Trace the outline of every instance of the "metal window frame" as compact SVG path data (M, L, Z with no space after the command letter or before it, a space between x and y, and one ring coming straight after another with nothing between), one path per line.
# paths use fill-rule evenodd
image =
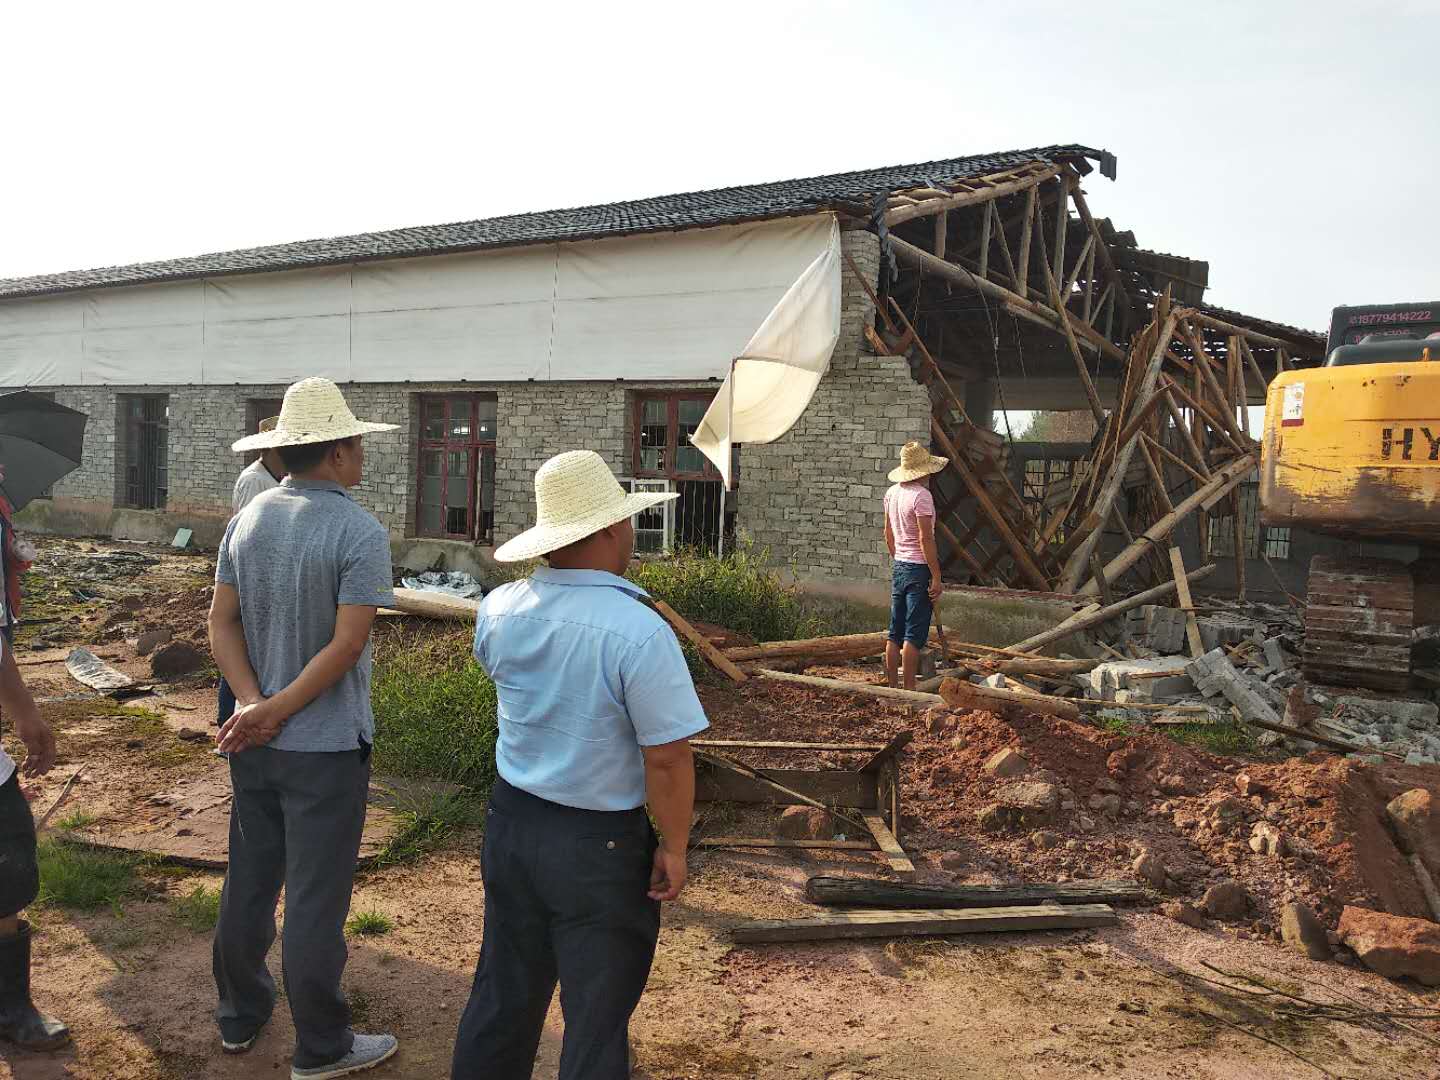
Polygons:
M148 510L164 510L168 500L168 462L169 394L120 394L117 403L122 414L124 505L130 508ZM160 416L145 415L159 405ZM143 469L150 475L140 475Z
M417 395L418 425L416 449L415 536L420 537L462 541L485 546L493 542L493 470L497 440L476 438L480 427L478 415L481 402L498 402L498 395L492 393L460 391L448 393L425 393ZM442 531L428 531L423 527L424 495L424 456L426 452L438 452L441 456L440 489L443 497L449 486L449 454L467 453L471 482L467 487L466 530L460 533L443 531L445 505L442 501ZM469 399L471 437L462 441L449 437L452 417L451 404L458 398ZM426 405L438 401L443 404L445 438L431 439L425 436ZM490 464L492 509L487 517L483 509L485 500L482 488L486 475L485 460L488 456Z

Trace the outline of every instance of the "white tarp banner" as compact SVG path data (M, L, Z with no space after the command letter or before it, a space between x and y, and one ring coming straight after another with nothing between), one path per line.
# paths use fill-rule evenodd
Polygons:
M775 306L741 352L732 360L731 371L690 440L720 470L727 490L732 488L732 446L736 443L770 443L783 436L798 421L826 370L839 336L841 300L839 225L832 220L828 245L804 271Z
M282 384L317 374L342 382L719 379L767 311L833 238L833 216L825 214L740 225L474 252L91 290L48 297L0 300L0 387L88 385Z

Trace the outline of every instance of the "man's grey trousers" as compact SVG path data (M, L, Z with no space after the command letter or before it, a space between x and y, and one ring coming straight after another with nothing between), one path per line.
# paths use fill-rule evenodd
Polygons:
M293 1065L302 1069L333 1063L351 1050L350 1010L340 984L347 957L344 931L365 815L370 767L368 749L333 753L283 751L260 746L229 756L234 799L229 832L229 860L213 947L213 970L220 999L216 1015L223 1038L233 1042L247 1041L271 1015L277 992L264 960L276 936L275 912L282 885L286 895L281 968L296 1035Z

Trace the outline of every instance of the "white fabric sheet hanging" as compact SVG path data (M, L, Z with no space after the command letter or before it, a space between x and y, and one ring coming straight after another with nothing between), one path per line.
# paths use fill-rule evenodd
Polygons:
M803 272L768 315L741 353L732 362L729 374L690 440L721 472L726 490L732 488L732 448L735 443L770 443L786 434L802 415L827 368L839 336L841 301L840 245L838 223L832 218L828 245Z
M48 297L0 300L0 387L90 385L280 384L319 374L341 382L718 379L761 319L826 243L834 227L831 214L586 241L536 244L503 249L100 289Z

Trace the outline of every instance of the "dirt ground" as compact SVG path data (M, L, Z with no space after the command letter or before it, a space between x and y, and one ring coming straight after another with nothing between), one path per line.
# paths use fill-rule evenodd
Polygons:
M1169 896L1196 899L1210 881L1234 876L1255 898L1251 917L1197 931L1146 905L1124 907L1119 925L1101 930L766 946L733 946L727 932L738 920L806 915L804 879L815 873L884 875L871 857L697 849L688 891L665 911L658 959L632 1028L639 1076L656 1080L749 1077L807 1080L999 1078L1440 1078L1440 1023L1387 1024L1275 1019L1257 998L1180 974L1216 977L1201 964L1256 975L1309 999L1379 1009L1440 1009L1440 991L1385 980L1351 964L1313 962L1283 948L1274 934L1275 909L1289 898L1307 899L1331 922L1337 901L1396 907L1409 901L1387 863L1373 859L1373 803L1396 785L1436 784L1436 770L1374 770L1321 755L1272 763L1215 758L1156 736L1120 736L1036 718L1007 723L987 714L966 714L935 734L909 709L755 680L738 690L706 684L703 694L716 738L884 739L908 727L918 734L901 761L905 840L925 880L973 882L1123 876L1141 846L1160 853L1176 878ZM148 894L96 915L37 908L35 997L73 1025L75 1045L57 1054L19 1054L0 1044L0 1077L21 1080L196 1080L285 1075L293 1030L283 1007L249 1056L229 1059L218 1053L208 936L176 920L169 901L201 883L219 886L215 872L147 874ZM30 792L46 808L81 760L90 766L65 809L116 819L140 812L151 795L208 763L205 747L178 737L181 728L208 726L214 693L204 672L139 704L165 718L163 726L95 705L63 670L64 651L82 641L138 679L149 671L128 642L156 624L202 641L207 560L124 546L161 559L133 577L78 586L89 602L54 584L36 609L57 620L34 628L21 652L22 668L59 732L61 765ZM345 983L361 1029L395 1031L402 1043L395 1061L368 1075L419 1080L446 1077L455 1026L466 998L483 928L477 831L418 863L368 872L357 883L353 908L380 911L396 922L390 934L353 941ZM1038 849L1029 833L991 835L977 829L974 812L995 786L978 765L1006 744L1075 793L1081 807L1050 827L1058 843ZM1300 853L1269 861L1247 847L1248 821L1263 819L1301 840ZM1082 828L1085 799L1105 777L1119 786L1126 808L1113 820L1097 814ZM553 1006L535 1077L555 1077L563 1022ZM1244 804L1234 833L1210 827L1217 803L1231 795ZM1243 771L1268 794L1240 798L1235 777ZM764 824L714 808L727 831ZM765 757L767 765L827 764L781 754ZM143 602L117 620L117 604L129 594Z

